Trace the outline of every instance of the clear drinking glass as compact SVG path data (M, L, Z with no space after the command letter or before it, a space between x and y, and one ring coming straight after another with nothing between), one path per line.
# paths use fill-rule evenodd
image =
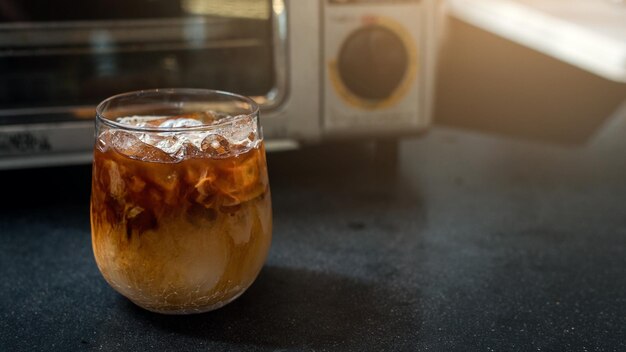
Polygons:
M108 283L116 290L141 307L156 312L174 314L198 313L216 309L234 300L252 284L264 263L270 246L272 227L271 202L264 147L257 103L248 98L226 92L198 89L158 89L126 93L106 99L97 106L91 204L92 245L98 268Z

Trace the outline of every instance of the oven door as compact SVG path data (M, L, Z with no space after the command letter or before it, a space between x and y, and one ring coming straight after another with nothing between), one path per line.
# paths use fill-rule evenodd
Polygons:
M287 38L284 0L244 0L222 1L186 0L96 0L79 2L64 0L44 2L36 0L1 0L0 5L0 166L18 166L32 164L70 163L88 160L93 141L92 128L95 104L107 97L123 92L143 89L171 87L209 88L236 92L253 97L266 112L280 107L287 90L286 43Z

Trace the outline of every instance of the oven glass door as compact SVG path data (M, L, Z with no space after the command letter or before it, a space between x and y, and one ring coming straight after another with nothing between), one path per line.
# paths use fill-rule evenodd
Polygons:
M230 91L254 97L265 109L273 109L285 94L285 54L286 26L283 0L100 0L80 1L0 0L0 124L14 124L61 121L92 118L94 105L108 96L128 91L165 87L211 88Z

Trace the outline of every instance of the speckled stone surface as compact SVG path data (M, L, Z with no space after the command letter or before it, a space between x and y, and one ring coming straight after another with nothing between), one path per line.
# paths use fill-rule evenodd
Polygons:
M0 222L0 351L83 350L142 351L254 351L258 350L351 351L626 351L626 128L620 126L606 130L584 145L566 146L515 140L436 127L427 137L402 142L397 176L382 171L374 164L367 148L348 146L317 147L295 152L271 154L269 158L274 207L274 239L267 263L254 285L237 301L217 311L195 316L163 316L139 309L111 289L100 276L91 253L88 213L90 167L76 167L0 172L4 189Z

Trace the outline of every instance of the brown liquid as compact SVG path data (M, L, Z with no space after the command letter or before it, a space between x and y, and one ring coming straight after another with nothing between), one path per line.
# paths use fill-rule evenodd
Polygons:
M130 158L111 147L104 151L96 148L94 156L91 205L92 244L97 264L107 282L119 292L140 306L150 310L167 313L201 312L215 309L235 299L253 282L265 261L270 244L272 227L270 194L266 166L264 145L260 145L241 154L219 159L205 156L190 158L174 163L150 162Z

